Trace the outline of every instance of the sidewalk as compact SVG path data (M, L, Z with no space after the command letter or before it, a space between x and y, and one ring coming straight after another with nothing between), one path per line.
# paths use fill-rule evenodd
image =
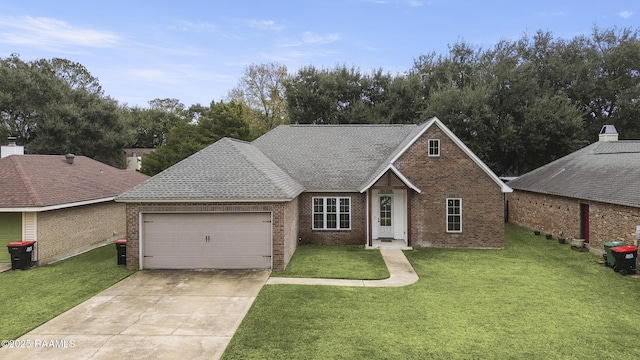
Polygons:
M348 286L379 287L394 287L405 286L416 282L419 278L402 251L397 249L381 249L380 251L387 266L390 274L389 278L381 280L357 280L335 279L303 278L288 278L270 277L267 282L266 285L283 284L306 285Z

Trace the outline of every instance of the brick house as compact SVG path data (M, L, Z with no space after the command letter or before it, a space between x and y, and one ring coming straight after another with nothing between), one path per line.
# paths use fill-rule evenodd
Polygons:
M155 148L125 148L123 150L125 155L126 161L126 170L134 170L139 171L141 168L141 164L145 156L152 152L156 150Z
M5 249L0 249L0 261L9 262L10 258L6 246L8 242L24 240L35 240L34 260L40 265L50 263L123 236L125 232L125 206L114 201L115 197L146 180L148 176L132 171L120 170L83 156L45 155L22 155L16 153L0 158L0 245Z
M250 143L224 138L120 196L115 200L127 204L127 265L132 268L262 268L281 270L285 268L299 243L342 244L361 244L371 248L392 244L407 248L418 246L480 248L502 248L504 235L503 223L504 193L512 191L436 117L419 125L282 125Z
M508 196L509 222L567 239L584 239L590 249L598 253L602 248L602 242L620 240L637 245L636 229L640 224L640 140L619 140L615 127L606 124L601 131L599 141L524 175L508 183L515 191Z

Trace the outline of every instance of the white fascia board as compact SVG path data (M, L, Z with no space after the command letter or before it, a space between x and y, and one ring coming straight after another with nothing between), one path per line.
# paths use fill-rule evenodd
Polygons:
M341 189L343 190L332 190L323 189L319 190L305 190L304 193L354 193L361 192L357 189L349 190Z
M52 205L48 206L36 207L12 207L0 208L0 212L6 213L7 212L41 212L62 209L80 206L112 201L115 200L115 197L110 197L106 198L102 198L83 201L70 203Z
M390 170L407 186L420 194L422 191L413 184L396 168L391 164L389 164L368 184L360 190L360 193L363 193L373 186L386 172Z
M394 165L390 165L390 169L395 173L395 175L409 187L418 193L421 193L421 190L415 186L412 182L401 173Z
M489 175L491 179L499 185L503 193L510 193L514 191L500 179L491 169L468 148L457 136L436 117L432 117L424 127L401 151L391 160L391 164L395 163L406 151L413 144L434 124L435 124L477 164L485 173Z
M407 150L410 147L425 133L433 124L434 122L439 121L436 117L432 117L434 118L431 118L419 133L403 148L401 150L395 157L390 160L391 164L395 163Z

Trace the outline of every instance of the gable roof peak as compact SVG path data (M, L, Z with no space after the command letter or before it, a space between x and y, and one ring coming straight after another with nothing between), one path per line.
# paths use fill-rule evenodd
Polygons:
M131 201L146 200L154 202L171 201L260 201L264 200L281 201L295 198L305 189L250 142L225 137L156 175L148 181L120 196L115 200L124 202Z
M403 147L398 151L396 153L390 161L390 164L395 163L407 150L413 144L430 128L435 125L447 135L465 154L471 158L473 162L481 168L495 183L499 185L503 193L508 193L513 191L510 187L505 184L496 174L461 141L445 124L435 116L418 125L419 126L411 138L403 143Z

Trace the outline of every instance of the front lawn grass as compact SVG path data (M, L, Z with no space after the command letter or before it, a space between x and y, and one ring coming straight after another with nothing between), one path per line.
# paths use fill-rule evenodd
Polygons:
M401 288L381 288L281 285L268 285L263 288L223 355L224 359L486 359L639 359L640 317L640 279L622 276L599 264L596 256L578 251L518 227L506 225L505 250L421 249L404 252L421 278L417 283Z
M0 320L0 339L14 339L86 300L135 272L121 265L117 266L117 252L115 246L107 245L56 263L27 270L10 270L0 273Z
M285 271L272 272L271 276L278 277L315 278L348 279L354 279L375 280L389 278L389 272L379 250L366 250L362 245L316 245L311 244L298 246L295 253Z

